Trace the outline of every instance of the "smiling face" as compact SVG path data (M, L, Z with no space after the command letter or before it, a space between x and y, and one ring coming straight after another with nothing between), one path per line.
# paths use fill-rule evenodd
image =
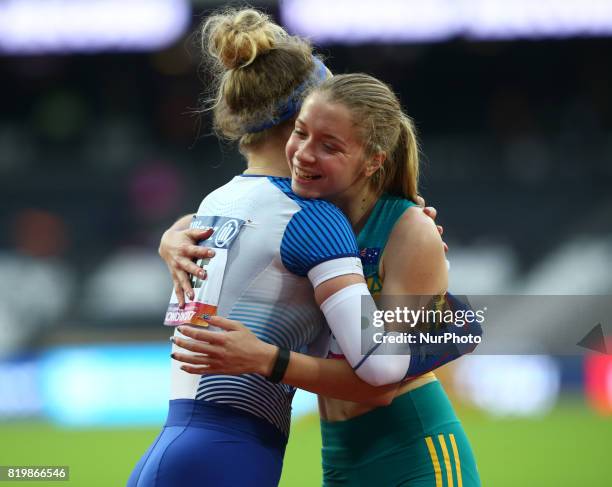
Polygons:
M292 190L300 196L308 198L321 198L337 203L358 193L363 188L372 172L366 161L364 149L350 111L343 104L330 103L323 94L316 93L306 98L295 124L295 128L287 142L286 153L292 176Z

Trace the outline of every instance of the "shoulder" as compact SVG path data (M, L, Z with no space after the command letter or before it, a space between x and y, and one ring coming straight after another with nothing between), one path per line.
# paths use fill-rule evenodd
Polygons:
M304 200L300 202L301 209L294 215L294 219L313 222L318 229L332 231L349 231L352 235L352 226L342 211L334 205L325 201L319 200Z
M341 211L333 205L321 200L308 200L300 199L300 209L294 213L286 227L281 244L281 255L284 265L292 272L299 275L306 275L311 268L325 261L349 256L358 257L357 243L349 221Z
M285 194L292 193L291 186L291 179L284 177L266 176L265 179L270 183L275 186L279 189Z
M447 282L446 262L443 244L434 222L424 213L420 207L410 207L402 215L395 225L393 229L384 253L385 284L383 290L394 292L430 294L445 289Z
M422 208L417 206L411 206L405 210L395 224L391 232L388 245L394 245L404 248L416 246L420 248L425 248L442 246L442 241L433 220L423 212Z
M291 187L291 179L289 178L268 176L268 180L281 191L290 199L296 203L300 208L300 212L302 212L302 216L307 215L314 215L325 216L343 224L349 224L347 219L340 209L331 203L324 200L304 198L294 193Z
M347 232L353 234L351 225L347 218L341 210L333 204L324 200L302 198L291 191L289 182L289 190L285 192L286 196L290 198L299 206L299 210L294 214L291 223L299 225L306 224L311 228L315 228L320 231L338 232L336 231Z

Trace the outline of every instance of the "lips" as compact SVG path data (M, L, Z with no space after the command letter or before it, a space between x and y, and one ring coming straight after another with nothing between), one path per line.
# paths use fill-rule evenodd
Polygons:
M308 172L294 166L293 168L293 172L294 176L301 180L310 181L316 180L321 178L322 176L319 174Z

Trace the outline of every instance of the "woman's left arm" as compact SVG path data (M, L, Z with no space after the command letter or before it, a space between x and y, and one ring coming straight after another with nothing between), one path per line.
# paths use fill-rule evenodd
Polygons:
M469 305L446 293L448 285L448 270L445 258L445 246L433 221L417 208L410 208L404 214L394 229L383 255L384 280L383 295L403 295L422 296L421 302L431 304L433 298L441 297L444 299L436 299L436 304L446 317L451 311L454 319L440 323L430 323L425 320L427 333L444 339L423 341L417 338L416 343L410 346L411 361L405 378L410 379L440 367L468 353L473 352L480 340L483 332L479 321L455 321L467 311L473 313ZM446 339L448 332L452 334L453 340ZM422 337L420 332L414 336Z
M394 227L384 252L382 265L384 277L383 295L435 295L444 293L448 285L448 277L444 246L437 228L433 220L423 213L420 208L412 207L405 211Z
M172 353L172 358L183 363L181 370L195 375L210 374L223 374L236 375L248 373L256 373L269 377L279 351L278 347L260 340L242 323L214 315L210 320L210 324L226 331L226 333L213 332L200 327L180 326L178 331L184 336L174 336L172 340L178 348ZM360 379L346 360L323 359L291 351L289 363L284 375L282 382L324 396L376 406L390 405L400 384L373 386Z

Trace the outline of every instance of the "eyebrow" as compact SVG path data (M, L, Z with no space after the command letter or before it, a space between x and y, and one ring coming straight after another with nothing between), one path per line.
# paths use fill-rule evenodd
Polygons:
M330 139L342 146L342 148L346 148L346 142L345 142L332 134L326 133L324 133L323 136L324 139ZM307 125L302 119L298 117L296 120L296 124L298 122L303 125L305 126Z

